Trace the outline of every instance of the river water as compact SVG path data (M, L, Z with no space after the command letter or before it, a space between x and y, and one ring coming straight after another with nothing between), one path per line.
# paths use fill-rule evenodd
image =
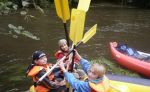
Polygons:
M37 18L32 20L27 23L24 19L24 17L19 14L12 15L0 16L0 92L25 92L29 87L32 84L30 78L25 77L25 71L27 67L31 61L31 57L32 53L36 50L42 50L47 53L49 62L55 62L54 54L58 49L57 43L60 38L65 38L63 24L61 20L57 17L54 9L45 10L46 13L45 16L41 15L35 10L30 10L30 14L35 16ZM96 59L100 57L104 57L109 59L111 58L109 52L108 45L110 41L115 41L129 44L130 46L142 51L150 52L150 42L149 44L150 38L150 10L146 10L128 7L124 8L122 7L97 5L93 5L89 10L86 15L85 28L85 33L91 27L95 24L98 24L97 32L95 36L92 37L86 44L82 44L78 49L79 53L84 57L90 59ZM27 30L33 34L40 38L40 40L34 40L22 35L18 35L16 39L12 34L8 34L10 29L8 28L8 24L12 24L15 26L23 26ZM67 24L69 30L69 20Z

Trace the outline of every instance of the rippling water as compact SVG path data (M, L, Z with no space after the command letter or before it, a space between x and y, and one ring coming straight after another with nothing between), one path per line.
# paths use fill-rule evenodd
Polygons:
M30 79L25 77L25 70L28 65L31 61L31 57L32 53L36 50L44 50L48 55L49 62L55 62L54 54L58 49L57 43L59 39L64 38L64 31L62 22L56 15L55 10L51 9L49 10L45 10L47 15L43 16L34 10L30 10L32 15L36 16L37 18L36 20L32 20L28 23L24 21L24 17L17 14L16 15L0 16L0 22L1 20L0 27L0 67L0 92L21 92L27 90L31 84ZM103 57L110 58L108 47L108 43L111 41L115 41L129 44L130 46L142 51L150 52L150 42L149 44L150 36L150 10L145 10L133 8L126 8L107 6L108 7L97 5L92 7L91 7L87 14L85 24L85 32L96 23L98 24L97 32L96 35L85 44L82 44L78 49L81 55L90 59L94 59L98 58L102 56ZM22 26L33 34L40 38L39 42L24 36L18 36L18 38L14 38L9 32L8 24L12 24L16 26ZM69 22L68 25L68 30L69 28Z

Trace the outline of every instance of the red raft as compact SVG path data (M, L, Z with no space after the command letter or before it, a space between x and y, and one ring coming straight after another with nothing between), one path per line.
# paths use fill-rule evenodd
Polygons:
M115 60L121 65L127 68L140 74L150 78L150 61L149 61L138 59L128 55L128 54L123 53L119 51L118 51L117 47L118 43L116 42L110 42L110 48L111 54L113 59ZM149 57L150 55L150 54L138 51L137 51L141 56L145 56L144 55Z

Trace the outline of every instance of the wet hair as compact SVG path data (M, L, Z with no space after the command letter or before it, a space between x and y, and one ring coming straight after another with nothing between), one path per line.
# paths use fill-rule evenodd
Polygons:
M96 63L94 64L93 64L91 68L92 68L95 74L98 74L98 77L101 77L105 74L106 70L104 66L100 64Z

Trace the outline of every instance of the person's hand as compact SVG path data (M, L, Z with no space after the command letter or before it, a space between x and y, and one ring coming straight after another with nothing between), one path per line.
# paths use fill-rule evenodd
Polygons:
M60 85L58 81L56 80L52 83L55 85L55 89L56 88L60 87Z
M62 86L66 85L66 80L64 78L64 80L60 82L60 86Z
M78 52L78 51L74 49L75 53L75 57L79 60L81 59L81 57Z
M68 71L65 69L65 64L62 62L61 62L58 64L62 71L64 72Z
M59 86L59 83L56 79L54 82L55 85Z
M66 61L65 64L66 66L71 65L72 62L70 61Z
M68 62L70 61L66 62L66 70L68 71L72 62Z

